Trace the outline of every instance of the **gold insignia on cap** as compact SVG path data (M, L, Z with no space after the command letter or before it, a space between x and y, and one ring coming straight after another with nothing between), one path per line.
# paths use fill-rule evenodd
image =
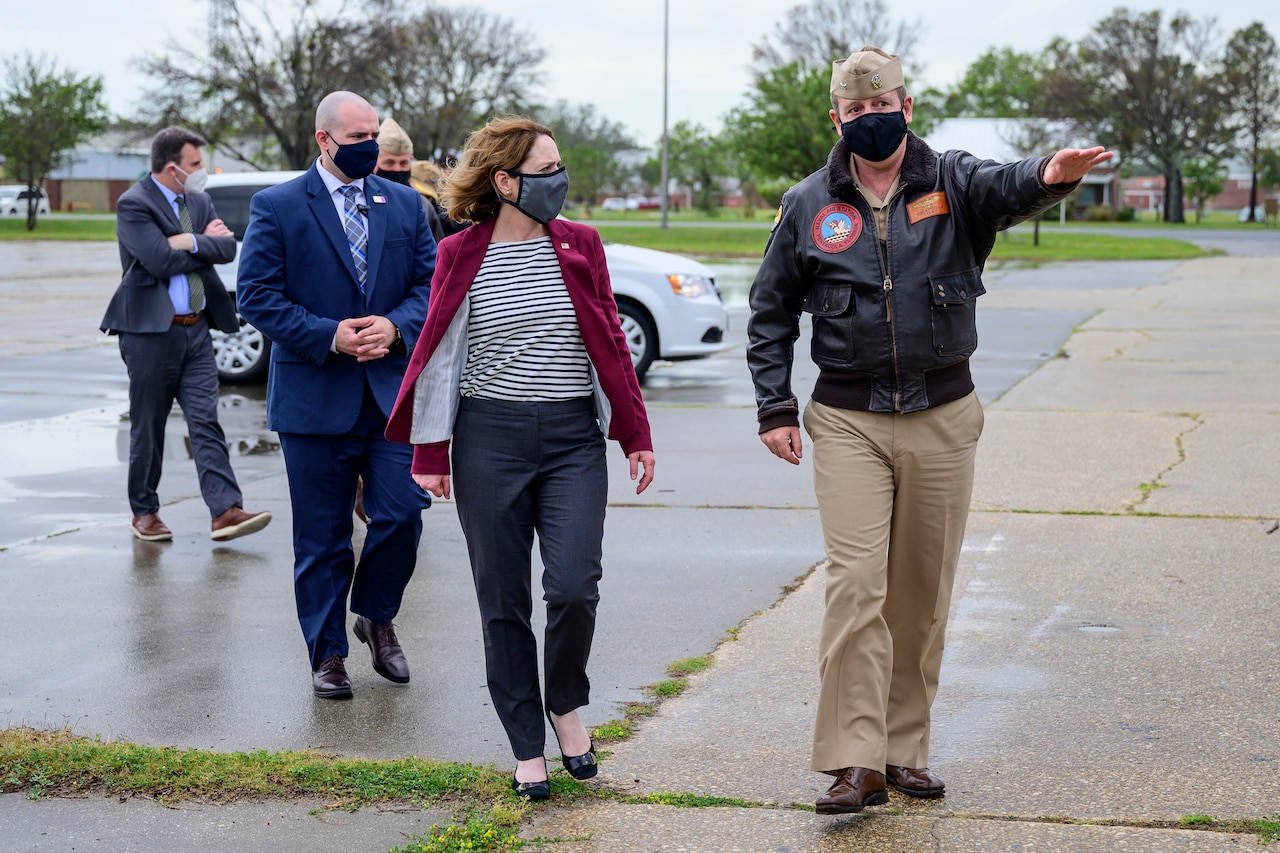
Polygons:
M871 45L867 45L844 60L833 61L830 89L831 93L847 99L866 99L879 96L883 91L896 89L904 86L904 79L899 58Z

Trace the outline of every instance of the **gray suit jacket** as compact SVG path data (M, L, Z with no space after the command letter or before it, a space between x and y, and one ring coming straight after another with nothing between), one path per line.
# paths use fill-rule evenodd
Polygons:
M208 237L199 233L216 217L211 198L203 192L186 195L187 206L197 238L197 253L170 249L166 238L182 231L178 218L162 192L148 175L124 193L117 202L117 233L123 273L122 280L108 306L100 327L105 332L155 333L169 330L175 311L168 292L170 278L198 269L204 283L206 304L205 310L210 326L224 332L235 332L239 327L235 306L212 265L230 262L236 255L235 237Z

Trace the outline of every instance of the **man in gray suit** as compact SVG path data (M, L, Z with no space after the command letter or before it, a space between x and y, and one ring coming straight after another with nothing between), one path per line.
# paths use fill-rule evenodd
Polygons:
M270 512L245 513L241 493L230 464L227 440L217 420L218 377L209 328L229 332L239 329L236 308L212 265L230 262L236 256L236 237L214 213L212 200L202 192L207 176L201 162L205 140L183 128L167 127L154 137L151 148L151 174L126 191L117 202L117 233L124 276L107 309L100 329L119 336L120 351L129 373L130 412L129 497L133 512L132 533L144 541L172 540L172 532L159 518L158 484L160 480L166 422L175 398L184 412L203 498L211 512L211 538L219 542L262 530L271 520Z

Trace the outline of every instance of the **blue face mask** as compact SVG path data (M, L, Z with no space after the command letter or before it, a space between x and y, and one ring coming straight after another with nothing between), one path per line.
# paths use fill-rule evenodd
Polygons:
M379 153L379 147L376 139L369 139L356 143L344 145L335 143L339 149L331 157L335 165L343 174L352 179L361 179L372 173L376 166ZM330 133L330 140L334 139Z
M871 162L881 162L890 158L897 149L908 131L904 111L889 113L880 113L870 112L841 124L841 132L847 148L852 154Z

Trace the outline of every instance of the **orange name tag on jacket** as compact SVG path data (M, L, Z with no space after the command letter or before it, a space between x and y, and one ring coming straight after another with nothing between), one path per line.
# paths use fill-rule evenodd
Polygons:
M909 220L913 224L931 217L950 214L950 209L945 194L940 191L927 195L908 205L907 212Z

